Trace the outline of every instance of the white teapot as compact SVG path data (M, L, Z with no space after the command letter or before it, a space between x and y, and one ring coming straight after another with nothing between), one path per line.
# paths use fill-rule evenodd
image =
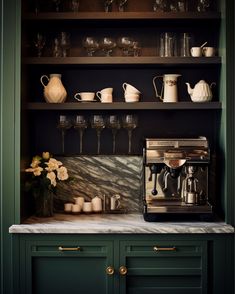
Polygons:
M189 83L186 83L189 95L191 96L191 100L194 102L207 102L211 101L213 95L211 89L213 85L217 85L214 82L209 85L203 80L201 80L195 85L194 89L192 89Z

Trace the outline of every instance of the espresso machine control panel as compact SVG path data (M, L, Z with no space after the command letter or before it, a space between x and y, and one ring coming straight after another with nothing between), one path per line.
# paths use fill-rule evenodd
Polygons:
M153 138L149 139L145 139L144 158L144 195L143 199L144 205L144 219L147 221L153 221L175 219L179 219L212 220L213 215L212 206L209 201L208 190L208 178L210 158L210 152L207 138L203 137L197 138L178 138L170 139L164 138L159 139Z

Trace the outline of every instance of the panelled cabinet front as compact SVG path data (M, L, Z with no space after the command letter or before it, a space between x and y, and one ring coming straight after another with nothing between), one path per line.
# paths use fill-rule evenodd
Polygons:
M76 238L49 238L45 241L40 239L34 240L22 238L20 244L20 258L22 258L20 265L20 293L29 294L43 294L47 293L54 294L61 294L68 293L72 294L79 293L113 293L113 274L112 270L113 260L113 245L111 241L87 240Z
M39 294L48 293L53 294L76 293L125 294L149 294L156 293L165 294L178 293L186 294L190 293L194 294L217 293L212 291L212 278L215 274L216 270L212 268L214 257L209 255L209 245L212 253L217 245L203 238L197 240L186 237L146 236L123 236L111 235L107 236L61 235L40 235L40 239L37 235L18 235L14 237L17 245L18 240L20 250L15 252L19 262L15 263L15 273L19 272L19 287L15 287L15 294ZM221 276L221 281L223 281L224 272ZM223 269L222 263L219 270Z

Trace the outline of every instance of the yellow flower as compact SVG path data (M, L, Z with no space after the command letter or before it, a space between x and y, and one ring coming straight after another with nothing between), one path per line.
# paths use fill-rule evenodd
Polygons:
M59 180L63 181L68 179L68 173L66 167L61 166L61 167L57 169L57 176Z
M35 176L40 176L42 171L43 171L43 168L42 168L38 166L37 166L33 168L29 168L24 171L28 172L32 172L34 175Z
M45 168L46 170L50 172L51 171L57 170L62 164L61 162L56 160L57 159L52 158L51 157L49 161L45 163L48 167Z
M50 157L50 153L48 152L44 152L42 153L42 157L44 160L48 160Z
M37 156L35 156L34 158L33 156L32 162L30 166L33 168L38 167L38 166L41 162L40 163L41 157Z
M51 183L51 185L56 186L56 176L54 172L52 171L51 171L47 173L47 177L50 181Z

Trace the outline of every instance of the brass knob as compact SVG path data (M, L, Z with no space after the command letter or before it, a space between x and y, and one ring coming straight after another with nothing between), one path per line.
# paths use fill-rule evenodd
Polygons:
M106 269L106 274L109 275L113 275L114 273L114 268L112 266L108 266Z
M126 275L128 271L126 267L125 266L121 266L119 269L120 276L121 275L123 276Z

